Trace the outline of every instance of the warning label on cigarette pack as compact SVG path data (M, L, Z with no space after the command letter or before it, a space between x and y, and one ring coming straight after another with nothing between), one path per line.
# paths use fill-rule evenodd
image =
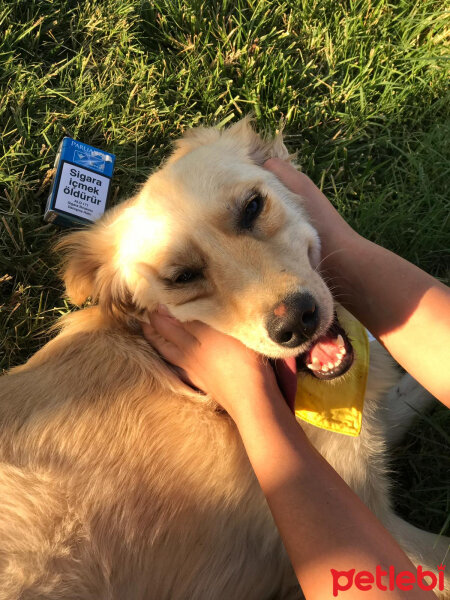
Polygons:
M55 209L63 211L79 217L93 221L97 220L104 213L108 194L110 179L100 174L85 168L79 167L65 161L62 165L60 178L57 193L55 200Z

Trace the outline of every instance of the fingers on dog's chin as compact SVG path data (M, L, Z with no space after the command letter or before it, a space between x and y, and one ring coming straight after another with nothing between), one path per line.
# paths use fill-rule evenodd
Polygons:
M184 328L192 337L197 343L200 342L198 338L203 336L209 332L211 328L203 322L195 320L196 321L188 321L183 323Z
M148 341L152 342L157 335L157 333L151 322L147 323L148 322L141 322L142 332L144 336Z
M154 342L153 345L160 355L168 362L177 368L177 365L181 363L183 357L179 350L175 345L168 341L162 338L158 339L160 340Z
M188 375L184 369L180 367L175 367L176 373L177 371L178 376L182 382L191 388L196 389L198 389L194 382L190 379Z
M290 171L289 167L290 167L289 163L281 159L276 157L272 157L266 161L263 165L264 168L276 174L283 173L289 173Z
M276 158L277 157L272 157L268 159L263 163L263 167L270 170L272 166L276 166L277 164L281 163L281 160Z
M150 322L157 334L159 334L170 339L180 335L180 329L179 325L177 321L170 317L163 316L157 313L152 313L150 317Z

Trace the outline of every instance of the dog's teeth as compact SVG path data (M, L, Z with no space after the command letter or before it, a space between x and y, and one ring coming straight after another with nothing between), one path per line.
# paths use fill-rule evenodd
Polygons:
M314 371L318 371L321 369L321 365L319 359L318 361L317 357L314 357L313 361L310 363L306 365L309 369Z
M329 369L333 369L334 365L333 362L329 361L327 365Z
M343 358L343 354L344 353L340 352L336 355L336 357L339 363L340 361L341 363L342 356Z
M345 347L344 341L342 335L339 334L337 338L336 338L338 347L339 346L341 346Z
M334 365L335 367L339 366L341 362L341 358L339 357L335 363Z
M324 372L328 372L329 369L328 366L324 365L321 370Z
M342 354L342 356L346 355L347 351L346 351L345 347L342 347L340 350L340 354Z

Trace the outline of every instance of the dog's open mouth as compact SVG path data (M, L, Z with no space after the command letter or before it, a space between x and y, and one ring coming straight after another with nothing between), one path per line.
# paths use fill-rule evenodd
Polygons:
M278 383L287 403L294 413L297 382L297 372L303 372L322 380L331 380L341 376L350 369L354 360L354 353L352 345L345 331L340 325L336 313L334 320L326 333L313 342L307 350L295 358L279 359L273 362Z
M344 329L340 326L336 313L334 319L326 334L315 340L308 350L300 355L296 358L297 370L305 371L306 368L314 377L323 380L330 380L338 377L344 374L353 365L354 355L353 348Z

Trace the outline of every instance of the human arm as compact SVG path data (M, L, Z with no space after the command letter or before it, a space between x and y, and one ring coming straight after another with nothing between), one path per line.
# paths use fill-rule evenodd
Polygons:
M251 402L256 414L238 421L238 427L251 463L267 501L300 584L307 599L330 598L333 585L349 583L348 575L336 579L337 575L332 576L332 569L337 572L347 572L353 568L357 574L364 571L374 574L379 564L385 573L393 565L396 573L403 571L415 572L415 568L390 534L326 461L311 445L283 401L272 401L277 397L274 391L271 404ZM435 595L418 589L406 592L397 590L389 592L378 589L373 585L371 591L356 589L353 575L353 586L344 592L347 600L360 599L409 598L417 600ZM384 576L383 585L387 582Z
M450 289L406 260L358 235L342 218L323 194L305 174L299 172L291 165L279 159L270 159L264 166L275 174L289 189L302 197L302 202L319 234L322 242L322 254L321 271L331 278L335 294L339 301L371 331L402 366L428 390L446 405L450 407L450 378L447 366L450 346Z
M332 597L333 580L330 570L347 571L351 569L374 572L377 565L382 565L386 571L388 565L394 565L395 569L413 571L414 567L394 540L369 510L311 445L281 395L272 369L269 364L238 341L197 322L183 324L162 315L151 315L151 325L143 325L145 336L167 360L181 369L189 382L210 394L224 407L236 423L249 458L272 513L299 581L308 600ZM435 597L433 593L420 590L383 592L376 589L368 592L353 586L345 594L347 600L364 599L406 598L416 600Z

